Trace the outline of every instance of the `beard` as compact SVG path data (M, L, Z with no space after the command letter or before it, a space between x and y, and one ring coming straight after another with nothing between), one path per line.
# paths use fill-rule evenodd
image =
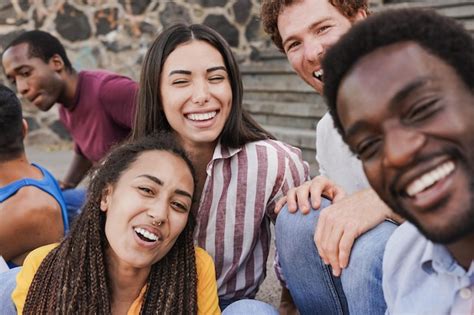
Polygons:
M404 207L401 201L403 197L395 190L393 183L390 188L390 197L387 203L392 209L413 224L426 238L435 243L448 244L455 242L469 235L474 233L474 170L472 166L474 162L474 156L467 159L456 149L452 149L445 152L455 160L458 168L468 171L466 173L469 177L469 203L464 206L454 218L446 225L442 227L432 226L427 226L413 215L412 212ZM448 201L446 200L436 206L433 210L440 209L447 205ZM425 160L430 160L433 156L418 159L414 164L421 163Z

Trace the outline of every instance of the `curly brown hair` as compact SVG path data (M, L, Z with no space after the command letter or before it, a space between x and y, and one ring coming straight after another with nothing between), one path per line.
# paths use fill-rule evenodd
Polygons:
M106 215L100 208L100 202L105 188L116 183L124 171L145 151L159 150L169 152L184 160L191 171L195 185L195 175L193 167L189 159L170 134L160 134L158 137L154 135L116 148L109 154L92 174L86 203L76 223L61 244L51 251L42 262L34 277L27 295L24 314L111 314L110 282L106 260L106 250L108 243L105 234ZM187 224L170 251L159 261L153 264L147 281L147 287L140 314L197 314L197 276L193 233L194 221L191 213Z
M276 46L280 51L284 52L282 41L278 28L278 18L285 8L302 2L304 0L262 0L260 15L264 31L269 35ZM330 4L336 8L346 17L350 20L361 10L364 10L369 16L368 4L368 0L328 0Z

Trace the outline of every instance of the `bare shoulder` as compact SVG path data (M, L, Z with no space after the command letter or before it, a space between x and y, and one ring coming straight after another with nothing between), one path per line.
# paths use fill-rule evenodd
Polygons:
M58 214L61 215L61 209L59 204L54 197L43 191L35 187L29 186L20 188L17 193L6 200L1 205L0 211L8 209L15 209L15 212L22 216L51 216L56 217Z

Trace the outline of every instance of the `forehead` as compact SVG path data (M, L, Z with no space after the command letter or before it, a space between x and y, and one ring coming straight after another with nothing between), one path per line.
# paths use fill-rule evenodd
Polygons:
M337 96L337 103L338 115L345 130L355 121L371 117L375 108L388 108L390 104L396 103L397 95L407 87L423 80L429 82L428 86L442 86L449 80L459 79L454 70L439 58L431 54L414 42L402 42L380 48L361 58L344 77L340 84ZM423 94L424 89L420 89L415 91Z
M284 7L281 13L278 15L277 24L280 35L284 41L288 37L293 36L303 31L312 25L328 18L349 20L342 13L327 0L303 0L301 1L297 1L288 6Z
M164 65L165 70L172 70L176 68L182 69L199 68L205 68L224 65L224 59L220 52L214 47L205 41L197 40L192 40L192 41L184 43L176 47L176 48L167 58Z
M38 58L30 58L29 49L29 44L27 43L23 43L10 47L3 53L2 58L3 63L7 62L10 63L22 63L27 62L33 59L40 59Z

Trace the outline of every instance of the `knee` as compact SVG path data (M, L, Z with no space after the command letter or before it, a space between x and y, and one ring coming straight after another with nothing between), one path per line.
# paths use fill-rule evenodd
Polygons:
M277 310L272 305L265 303L261 301L249 299L244 299L235 302L229 305L222 313L224 315L231 315L250 314L273 315L279 314Z
M319 211L312 209L309 214L304 215L298 210L294 213L290 213L286 205L281 209L281 210L276 220L275 227L275 233L286 238L295 237L301 239L303 235L308 235L312 238L319 215Z

